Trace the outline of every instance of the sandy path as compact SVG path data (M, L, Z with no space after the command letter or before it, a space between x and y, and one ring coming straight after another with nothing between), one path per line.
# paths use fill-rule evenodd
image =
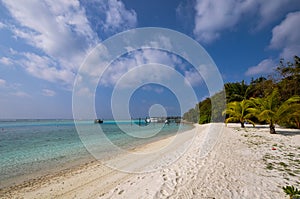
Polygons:
M294 185L300 188L300 131L295 130L277 129L280 134L270 135L266 127L241 129L234 123L225 128L223 124L208 124L206 125L199 125L193 130L180 135L175 142L172 137L135 149L140 153L147 153L174 141L171 146L158 151L142 161L138 157L121 156L108 163L111 165L115 164L120 168L125 170L132 169L143 173L137 174L123 172L109 168L98 162L94 162L85 166L51 178L28 186L16 188L9 191L1 197L14 198L287 198L280 187L287 185ZM201 144L208 132L212 133L215 127L223 129L218 142L207 156L202 157L203 150ZM191 144L186 153L184 150ZM158 169L153 172L146 172L154 169ZM197 136L193 137L196 131ZM178 157L177 161L173 162Z

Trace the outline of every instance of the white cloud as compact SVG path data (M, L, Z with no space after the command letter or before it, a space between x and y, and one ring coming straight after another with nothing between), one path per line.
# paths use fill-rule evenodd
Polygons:
M295 55L299 55L300 51L300 35L296 29L299 25L300 17L300 11L298 12L291 13L286 16L286 17L280 24L273 28L272 33L272 38L270 44L270 48L275 49L282 49L282 51L280 55L282 58L290 59Z
M0 87L5 88L7 90L11 90L16 91L20 90L20 87L22 87L22 84L18 83L14 83L8 82L5 80L0 78Z
M178 5L176 9L176 16L180 21L184 27L187 27L191 24L185 23L188 21L193 21L194 15L195 13L194 8L195 0L184 0L186 1L181 1Z
M239 23L243 20L247 20L247 18L251 18L251 19L256 27L253 29L259 29L269 24L275 20L285 15L288 11L300 8L300 3L293 0L288 0L284 1L280 0L267 1L253 0L197 0L195 7L196 12L195 19L194 35L196 36L197 40L202 41L208 43L213 41L219 38L222 32L222 31L233 28Z
M300 11L297 12L289 13L283 21L278 25L273 28L272 33L272 38L270 42L269 49L276 49L281 50L280 58L284 58L291 61L294 55L299 55L300 49L300 36L296 30L295 32L295 27L299 27L300 15ZM276 64L272 59L266 59L262 61L256 66L253 66L248 69L245 74L248 76L260 74L267 74L271 72L275 68Z
M172 42L169 37L163 36L164 35L159 35L156 39L155 41L149 41L149 43L144 46L141 47L144 48L149 48L166 49L171 49L173 48L172 43Z
M52 90L48 89L44 89L43 88L42 93L44 96L48 96L51 97L56 95L56 92Z
M137 26L137 16L136 12L132 9L127 9L122 1L123 0L95 0L91 1L82 1L81 3L85 6L87 15L90 21L92 22L93 26L92 28L97 32L102 32L107 36L133 28Z
M4 23L0 22L0 29L7 27L6 26Z
M189 71L185 71L184 74L186 83L190 84L191 85L198 85L203 82L203 80L199 74L196 70L187 70Z
M0 78L0 87L4 87L6 85L6 81L5 80Z
M11 55L15 55L19 53L18 52L12 48L9 48L9 51Z
M106 9L106 19L104 25L104 30L107 32L115 32L120 31L134 27L137 25L137 16L135 11L133 10L127 10L124 5L122 1L116 0L109 0Z
M20 23L21 27L16 27L14 30L15 35L24 39L29 43L36 47L41 49L49 55L62 60L63 61L72 61L77 54L81 52L82 49L86 49L93 43L95 38L93 33L85 16L84 10L80 7L79 2L73 3L77 1L32 1L23 3L12 1L4 1L4 3L9 10L12 16Z
M0 63L1 63L8 66L13 64L13 62L10 58L6 57L1 57L0 59Z
M266 59L262 61L258 64L258 65L250 67L248 69L245 74L245 75L250 76L262 74L270 74L276 66L276 63L271 59Z
M87 51L98 42L97 36L92 30L85 14L85 10L80 5L79 1L66 1L60 0L52 1L48 0L40 1L33 1L21 2L4 0L3 3L10 13L12 17L16 20L15 24L10 25L10 29L17 38L22 38L29 44L38 49L50 59L58 63L57 65L52 65L48 68L49 65L38 66L38 64L28 59L26 63L27 69L28 72L37 77L52 81L56 79L60 80L77 69L83 60ZM59 71L58 77L54 78L53 73L57 73ZM71 83L68 76L67 82ZM44 74L48 71L50 75Z
M289 12L295 10L299 10L300 8L300 3L299 1L291 0L274 0L270 1L257 1L258 5L258 13L260 17L256 28L259 29L267 25L284 16Z
M221 1L217 0L198 0L195 7L196 11L194 33L198 40L206 42L210 42L218 38L219 38L221 30L234 26L237 22L239 18L241 10L236 8L236 2L232 0Z
M90 89L86 87L83 87L81 88L77 91L76 92L77 95L80 96L90 97L94 95L93 94L90 90Z
M24 53L24 55L25 59L21 60L22 65L28 73L38 78L40 78L51 82L55 82L59 81L69 85L73 83L74 77L75 76L73 72L69 70L62 68L57 67L57 63L50 58L46 56L40 56L36 54L30 53Z
M85 2L79 2L79 0L67 1L69 0L36 0L25 2L21 2L4 0L3 4L8 10L16 22L8 26L16 39L21 38L30 45L36 48L41 52L40 54L25 52L16 52L18 56L25 55L19 64L24 66L27 72L36 77L52 82L61 81L72 86L73 77L86 55L100 40L97 34L93 29L97 31L97 24L100 24L102 31L109 33L114 33L128 29L136 26L137 22L137 16L134 10L127 10L122 1L117 0L113 0ZM97 23L92 26L88 18L96 15L90 16L86 15L89 9L96 9L98 19L93 21ZM89 6L83 7L84 4L90 4Z
M164 65L169 66L173 68L182 61L174 55L163 51L155 50L143 49L145 50L135 51L131 53L126 57L122 57L115 62L110 65L102 77L100 84L108 86L116 85L114 84L126 73L135 67L140 66L146 64L151 64L155 63ZM145 73L138 73L134 71L130 72L131 78L127 78L131 82L126 82L121 86L129 87L138 81L139 82L146 79L153 78L159 81L163 79L168 77L168 74L164 74L159 71L152 71L153 76L149 76L150 71L145 66Z
M25 98L32 97L29 94L21 90L20 87L23 85L16 83L12 83L8 82L5 80L0 78L0 88L4 90L0 93L1 98L2 97L10 96L21 97L27 97Z

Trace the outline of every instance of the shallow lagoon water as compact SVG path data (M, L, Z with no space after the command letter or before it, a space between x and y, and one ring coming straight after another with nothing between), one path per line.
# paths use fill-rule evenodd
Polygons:
M13 120L8 121L0 121L0 156L0 187L6 186L6 181L13 181L19 178L25 179L36 175L46 174L48 172L61 169L66 165L70 166L76 164L84 162L93 159L92 155L87 151L78 134L75 127L74 121L70 120ZM166 125L157 123L150 124L146 126L142 126L132 125L131 121L107 121L102 124L94 124L93 121L79 121L77 124L89 134L85 139L87 143L95 146L104 155L102 157L113 156L120 151L111 151L104 145L104 139L108 139L114 145L124 150L129 150L137 146L158 140L192 128L192 125L178 125L174 124ZM145 135L150 134L149 138L138 138L127 135L120 129L137 134ZM99 132L94 131L95 125L99 125L103 131L103 143L97 139L97 143L95 137L99 138ZM154 131L159 133L152 136Z

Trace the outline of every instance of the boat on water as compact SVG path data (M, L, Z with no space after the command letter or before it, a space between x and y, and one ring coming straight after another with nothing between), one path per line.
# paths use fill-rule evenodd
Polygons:
M96 119L95 118L94 123L103 123L103 120L99 119Z
M146 123L147 124L151 123L151 119L146 117L145 121Z

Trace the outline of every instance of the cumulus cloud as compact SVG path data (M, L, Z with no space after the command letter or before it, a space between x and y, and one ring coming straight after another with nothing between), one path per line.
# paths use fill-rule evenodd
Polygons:
M293 0L288 0L284 1L280 0L269 1L251 0L197 0L195 6L196 13L195 18L194 34L198 40L208 43L213 41L219 38L222 32L222 31L234 28L237 24L242 22L243 19L250 18L254 21L253 24L256 27L253 29L259 29L269 24L275 20L283 16L288 12L295 9L300 8L300 3Z
M85 14L85 10L77 0L71 1L66 1L60 0L52 1L48 0L38 1L18 2L14 1L4 0L3 4L8 10L15 21L9 25L14 37L23 39L26 43L39 50L42 53L37 54L26 52L14 52L19 56L24 55L20 62L16 61L16 63L24 66L27 72L36 77L53 82L57 80L71 84L72 75L77 69L83 60L87 51L97 43L98 37L92 30ZM1 62L9 63L7 59L1 59Z
M285 16L288 12L292 12L300 9L300 3L299 1L291 0L284 0L286 1L278 0L275 0L271 1L257 1L258 5L258 15L260 16L258 20L256 29L259 29L271 23L280 18Z
M22 3L17 1L3 0L3 4L8 10L15 21L8 25L15 38L20 38L28 44L37 49L41 53L16 52L17 56L24 55L20 62L15 63L21 65L32 75L52 82L61 81L65 83L72 84L74 74L77 70L88 52L102 39L98 37L98 30L93 27L87 12L95 7L100 18L96 20L101 26L103 32L115 33L130 28L135 27L137 23L137 17L135 11L126 9L122 1L116 0L80 2L77 0L70 1L60 0L44 0L40 1L36 0ZM8 59L3 58L0 62L9 64ZM83 7L84 4L91 4L91 5Z
M43 88L42 93L44 96L48 96L51 97L56 95L56 92L52 90L48 89L44 89Z
M298 25L300 20L300 11L297 12L289 13L281 23L273 28L272 33L272 38L269 45L269 49L281 50L280 54L280 58L284 58L291 61L294 56L299 54L300 50L300 36L295 29ZM266 59L262 61L256 66L253 66L248 69L245 74L248 76L260 74L267 74L271 72L275 68L276 64L272 59Z
M119 30L127 29L133 27L135 27L137 23L137 16L135 11L131 10L127 10L122 2L118 0L109 0L108 2L106 14L106 18L104 26L104 29L109 32L115 32Z
M280 55L282 58L291 59L294 55L299 55L300 49L300 35L296 29L299 25L300 17L300 11L298 12L291 13L286 16L286 17L280 24L273 28L272 33L272 38L270 44L270 48L273 49L282 49L282 51Z
M248 69L245 74L245 75L250 76L252 76L260 74L260 75L265 74L270 74L276 66L276 63L271 59L266 59L262 61L258 64L258 65L250 67Z
M18 22L12 30L15 35L26 40L31 45L41 50L50 56L54 57L67 67L77 68L78 63L82 58L76 57L82 55L82 49L87 49L97 41L95 35L90 27L85 15L85 11L80 5L78 1L32 1L23 3L12 1L3 1L4 4L10 12L12 16Z
M87 1L83 2L86 8L88 18L93 23L93 29L97 32L101 31L108 35L108 36L115 33L130 29L136 27L137 23L137 15L135 11L131 9L131 10L127 9L124 4L121 0L96 0L92 1ZM98 15L94 15L95 12Z
M56 82L58 81L67 84L67 85L72 84L75 75L71 70L63 69L65 68L60 68L57 63L50 58L46 56L40 56L36 54L32 53L24 53L24 55L25 59L21 60L22 65L25 69L27 72L36 77L39 78L52 82Z
M236 3L232 0L227 1L211 0L198 0L195 7L196 11L194 33L198 40L206 42L210 42L220 37L220 31L233 26L238 22L241 12L241 10L236 8Z

